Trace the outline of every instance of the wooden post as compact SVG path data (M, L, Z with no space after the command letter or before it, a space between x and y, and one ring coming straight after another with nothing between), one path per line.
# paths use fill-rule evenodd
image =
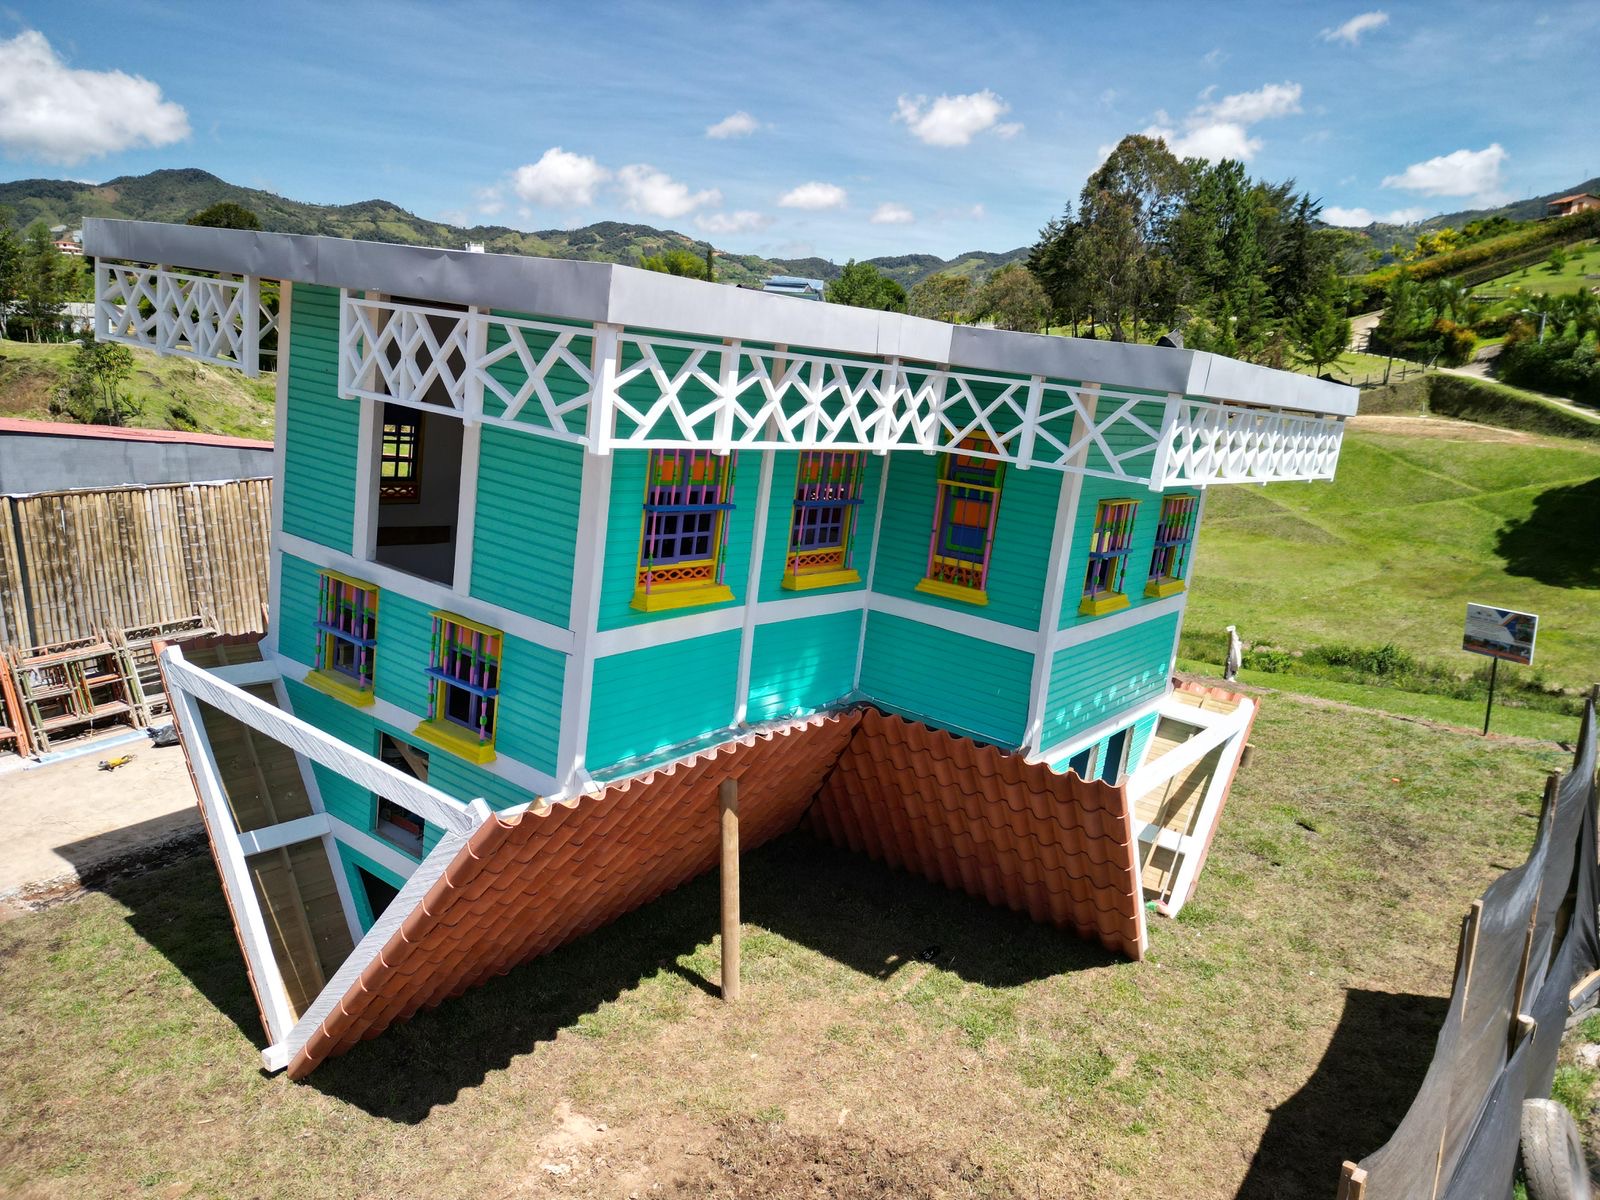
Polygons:
M1364 1200L1366 1189L1367 1172L1355 1163L1347 1160L1343 1163L1337 1196L1339 1200Z
M727 777L719 785L721 841L721 995L726 1002L737 1002L740 995L740 916L739 843L737 781Z

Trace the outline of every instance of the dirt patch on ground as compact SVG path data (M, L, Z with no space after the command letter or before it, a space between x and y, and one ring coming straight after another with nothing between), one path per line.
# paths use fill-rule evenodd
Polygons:
M1532 439L1533 435L1518 431L1448 418L1401 415L1357 415L1349 419L1350 427L1363 432L1477 442L1526 442Z

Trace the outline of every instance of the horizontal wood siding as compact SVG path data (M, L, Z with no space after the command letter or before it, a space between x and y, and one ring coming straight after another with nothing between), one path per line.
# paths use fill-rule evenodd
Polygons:
M599 610L600 630L642 624L742 604L747 582L759 476L759 455L748 452L734 455L734 509L728 515L725 583L733 590L733 600L718 604L648 613L632 609L641 540L644 496L649 456L648 451L616 451L613 469Z
M1151 713L1134 723L1128 757L1128 768L1130 773L1140 766L1160 717L1160 713Z
M471 585L471 595L488 602L561 627L568 627L584 452L578 447L493 426L482 427Z
M1042 745L1048 748L1119 713L1165 692L1172 665L1172 652L1179 614L1173 613L1054 654L1043 721Z
M836 587L795 591L782 587L793 522L795 489L800 457L799 451L775 451L772 480L758 597L761 602L781 601L799 596L814 596L835 592L863 590L870 567L873 529L881 490L884 457L866 453L863 476L862 503L858 506L853 543L852 565L861 577L861 582Z
M756 625L752 650L747 720L753 722L816 711L848 695L854 688L854 671L863 614L846 612L798 620Z
M429 784L464 803L482 797L493 809L500 810L533 801L536 797L531 793L488 771L437 748L424 745L429 754ZM433 842L425 839L425 846L431 849Z
M1026 725L1033 659L1030 654L959 635L937 627L875 611L868 614L859 690L867 697L921 721L1013 749L1021 743Z
M731 631L601 658L595 661L586 757L587 768L592 772L691 740L733 724L741 631Z
M280 610L271 617L278 636L279 652L297 662L313 668L316 663L316 644L318 635L315 629L320 595L319 569L314 565L292 555L282 554L280 558L281 568Z
M344 552L352 548L360 403L338 398L338 289L301 284L293 288L288 367L283 509L283 531Z
M374 690L377 698L392 703L424 720L428 714L429 682L426 672L430 664L430 641L432 634L432 607L401 593L384 589L379 594L379 624L374 676Z
M985 606L929 595L915 589L926 573L938 477L943 456L900 453L889 472L873 587L876 592L939 608L950 609L1029 630L1038 628L1063 473L1042 469L1023 471L1009 465L1004 475Z
M563 689L567 655L507 634L504 639L499 700L496 716L495 745L497 752L552 775L556 772Z

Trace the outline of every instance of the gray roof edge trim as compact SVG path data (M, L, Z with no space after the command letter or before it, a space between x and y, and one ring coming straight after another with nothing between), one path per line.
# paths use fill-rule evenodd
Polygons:
M89 218L84 224L84 250L88 255L358 289L586 322L601 322L721 340L729 338L872 357L893 357L966 369L1046 377L1341 416L1355 413L1357 390L1305 376L1189 350L960 326L902 314L823 304L600 262L494 254L307 235L213 229L153 222Z

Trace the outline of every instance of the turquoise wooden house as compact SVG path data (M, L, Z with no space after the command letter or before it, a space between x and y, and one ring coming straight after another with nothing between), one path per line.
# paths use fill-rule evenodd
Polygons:
M167 674L278 1065L293 1051L292 1032L398 895L412 896L489 815L581 797L756 729L862 704L1139 796L1161 796L1199 762L1211 765L1177 835L1155 807L1134 819L1143 867L1191 875L1154 899L1182 904L1241 748L1252 705L1210 704L1175 690L1170 676L1209 487L1332 478L1353 390L1198 352L979 329L770 295L621 267L261 233L89 220L84 249L96 259L98 336L253 372L275 350L278 387L271 624L259 661L204 670L169 651ZM227 782L247 751L270 811L247 821ZM297 891L293 925L308 935L296 960L266 856ZM229 743L218 713L249 731Z

